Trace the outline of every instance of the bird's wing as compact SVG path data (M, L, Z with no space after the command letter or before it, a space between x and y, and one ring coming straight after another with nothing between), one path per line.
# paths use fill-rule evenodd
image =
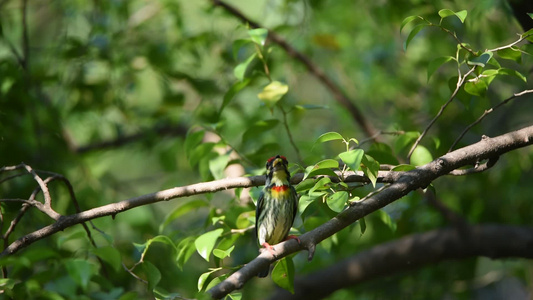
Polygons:
M259 198L256 205L255 228L257 239L258 237L258 228L259 224L258 223L259 217L264 208L264 193L263 190L260 194Z
M298 206L299 200L298 195L294 187L292 185L291 188L292 196L294 197L293 206L293 214L292 221L293 223L296 216L298 210Z

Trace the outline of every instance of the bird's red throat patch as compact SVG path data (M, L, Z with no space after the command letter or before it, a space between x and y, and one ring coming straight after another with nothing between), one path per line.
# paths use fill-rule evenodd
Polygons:
M272 187L272 190L278 192L284 192L288 190L290 186L286 185L279 186L276 185Z

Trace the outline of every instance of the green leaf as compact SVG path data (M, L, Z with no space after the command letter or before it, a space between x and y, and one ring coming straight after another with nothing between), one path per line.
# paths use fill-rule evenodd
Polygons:
M211 270L200 275L197 286L198 287L198 291L200 291L204 290L205 286L210 275L215 272L220 270L222 268L214 268L216 269L211 269Z
M208 142L196 146L192 151L189 157L189 164L193 167L197 165L201 160L207 157L214 147L216 143Z
M230 257L231 252L234 250L235 246L233 246L226 250L216 249L213 250L213 255L221 259L223 259L227 257Z
M397 224L393 221L388 213L383 210L379 210L378 213L381 221L390 228L392 232L395 232L397 227Z
M254 53L243 62L237 65L234 69L234 75L238 80L243 81L247 69L251 62L253 61L257 54L255 53Z
M317 198L317 197L312 196L305 194L300 197L298 205L298 209L301 214L303 214L309 205L314 202Z
M396 166L390 171L409 171L417 168L413 165L404 164Z
M11 291L17 282L16 280L9 278L0 278L0 291Z
M248 33L252 41L257 44L261 46L261 47L264 46L266 40L268 36L268 30L264 28L256 28L258 29L254 29L248 30Z
M274 268L272 272L272 279L277 285L286 290L294 294L294 265L291 257L284 257L276 263Z
M379 162L378 162L373 158L369 155L365 154L362 159L362 165L363 163L362 169L364 173L370 180L374 188L376 186L377 178L380 166Z
M522 54L519 49L513 48L515 47L510 47L512 48L508 48L502 49L497 51L498 56L499 56L504 59L512 60L518 63L521 63L521 60Z
M484 67L493 56L493 52L487 51L476 57L474 57L466 62L470 65L474 65L482 67Z
M415 165L416 166L424 165L432 161L433 159L431 154L429 150L425 147L421 145L418 145L414 150L411 157L411 164Z
M464 86L464 90L469 94L482 97L484 96L488 88L487 84L485 81L481 80L476 80L474 81L468 81Z
M307 104L302 104L304 105L295 105L294 107L295 109L304 110L325 109L327 109L330 107L326 105Z
M447 9L443 9L438 12L438 13L442 20L443 19L447 17L455 15L463 24L467 16L467 12L468 11L464 10L457 12L455 12L451 10Z
M209 262L209 258L217 240L223 232L223 229L220 228L203 234L196 239L195 242L195 246L197 250L198 253L208 262Z
M144 272L145 272L148 283L148 289L151 291L155 289L156 285L160 282L161 278L161 273L158 268L151 263L145 260L142 264Z
M360 227L361 233L362 236L365 232L367 228L366 222L364 217L360 219L359 220Z
M86 232L85 232L81 230L79 230L67 235L63 235L59 236L56 243L58 248L61 248L64 243L69 241L81 239L85 239L87 235Z
M177 206L166 216L164 221L159 228L159 232L161 232L172 222L181 216L190 212L198 208L208 206L207 202L203 200L197 199L188 199L178 202Z
M295 187L295 188L298 193L311 189L316 184L314 179L307 179L302 181Z
M340 192L336 192L331 195L327 197L327 204L330 209L338 213L339 213L343 210L345 206L349 196L347 192L345 191L338 191Z
M429 26L426 24L419 24L412 29L404 43L404 51L406 51L409 44L412 40L424 27Z
M251 219L253 219L255 216L255 211L245 211L245 212L240 213L235 222L237 228L239 229L243 229L248 227L252 224Z
M408 148L410 148L411 144L419 137L420 133L418 132L411 131L409 132L405 132L405 134L399 136L394 143L394 149L395 153L399 155L403 153L403 152L407 152Z
M328 177L323 177L315 183L315 185L309 190L308 194L311 195L314 191L319 190L323 190L326 185L330 183L331 183L331 179Z
M214 158L209 161L209 168L211 172L211 173L216 180L219 180L227 177L224 172L225 169L228 164L230 156L229 154L223 154L225 155L220 155Z
M358 171L360 168L362 158L364 154L364 150L360 149L356 149L354 150L350 150L346 152L340 153L339 156L344 163L353 171Z
M98 248L92 249L92 252L101 259L106 262L117 272L121 269L122 263L120 252L115 248L110 246L104 246Z
M258 94L258 98L263 101L263 102L267 107L271 108L287 93L289 89L288 85L285 84L278 81L274 81L269 84Z
M275 119L270 119L268 120L262 120L258 121L248 128L243 135L242 142L245 143L250 140L258 138L259 135L263 133L273 129L279 124L279 120Z
M427 73L427 79L428 83L431 77L438 68L444 64L450 61L455 60L455 58L451 56L443 56L445 57L440 57L433 60L429 63Z
M178 253L176 261L179 268L182 269L184 265L195 252L196 250L194 243L195 238L191 236L184 238L177 246L178 252Z
M247 44L248 44L253 42L249 39L238 39L234 41L232 45L232 53L234 58L237 59L239 52L242 47Z
M69 275L84 291L87 290L88 285L91 277L96 269L89 261L80 259L74 259L65 261L65 266Z
M344 140L344 138L339 133L335 132L329 132L322 134L314 143L312 147L313 148L317 145L328 141L337 140Z
M195 131L189 131L186 136L184 145L185 149L185 152L188 158L189 157L193 151L202 141L205 134L205 130L199 130Z
M401 32L406 25L417 19L422 19L421 17L417 16L409 16L407 17L403 20L401 24L400 31Z
M520 79L525 82L527 82L527 78L521 73L512 69L502 68L498 70L498 75L505 75L514 76Z
M526 39L530 42L533 42L533 28L531 29L530 29L521 35L521 37L525 38Z
M227 295L233 300L241 300L242 298L242 293L234 293Z
M237 93L247 86L251 82L251 78L246 78L241 81L238 81L232 85L232 86L225 94L223 98L223 102L219 113L221 113L224 109L231 101Z
M330 159L326 159L326 160L321 161L316 164L312 166L307 167L305 171L303 180L310 176L312 177L313 176L326 174L331 175L331 174L335 175L335 173L330 169L334 168L338 169L339 165L339 163L335 160Z

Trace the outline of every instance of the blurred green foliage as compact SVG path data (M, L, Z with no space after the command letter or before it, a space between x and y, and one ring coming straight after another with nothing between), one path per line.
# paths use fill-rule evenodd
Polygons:
M25 162L46 177L44 170L64 175L72 184L82 211L166 188L227 177L228 167L242 165L245 169L236 175L262 174L265 159L280 152L289 158L292 172L305 172L307 176L330 173L341 158L347 169L359 169L372 179L381 164L408 163L408 149L456 88L458 65L463 74L477 64L482 86L471 80L457 95L414 152L410 164L422 164L445 153L462 131L485 111L516 93L531 87L532 47L527 43L483 56L484 51L511 44L523 32L504 1L325 1L228 1L247 17L276 32L323 70L363 112L366 119L383 132L378 141L368 140L344 107L338 104L326 87L280 47L268 41L265 29L253 29L210 1L39 1L0 0L0 164L8 166ZM253 230L254 202L261 188L251 188L250 193L240 190L203 195L140 207L110 218L94 219L90 225L95 247L79 225L40 241L14 255L0 259L5 276L0 281L4 296L19 299L135 299L153 297L170 299L205 297L205 291L258 254ZM532 150L524 148L504 156L491 171L466 177L441 178L434 183L439 200L472 223L499 223L532 225ZM426 267L416 272L372 282L333 294L330 299L362 298L388 298L433 299L448 296L465 300L512 277L525 289L531 289L531 263L493 262L481 258ZM301 253L277 266L276 281L314 271L387 240L448 225L445 219L415 192L320 243L310 264ZM308 179L299 186L301 215L295 225L296 234L308 231L331 219L347 202L360 199L373 190L372 185L362 187ZM494 136L531 124L531 96L512 100L465 134L456 148L478 141L482 135ZM28 198L37 185L27 174L0 182L0 199ZM8 240L13 240L51 223L51 219L30 208ZM49 184L54 209L63 215L77 212L65 186L56 180ZM276 288L272 280L251 280L231 298L259 299ZM20 211L20 203L2 202L2 233ZM472 283L491 271L502 275L484 288ZM446 28L476 53L458 48L455 38L438 28ZM408 16L422 16L426 19L415 18L402 24ZM2 173L2 179L18 173Z

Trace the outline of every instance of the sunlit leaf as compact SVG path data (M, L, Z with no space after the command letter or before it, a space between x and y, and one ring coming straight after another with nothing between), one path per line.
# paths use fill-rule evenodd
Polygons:
M238 80L243 81L247 69L250 64L254 59L257 55L256 53L253 53L243 62L237 65L234 69L234 75Z
M364 150L360 149L356 149L354 150L348 150L350 151L340 153L339 156L344 163L353 171L358 171L360 168L361 161L364 154Z
M327 204L330 209L338 213L339 213L343 210L345 206L349 196L347 192L345 191L338 191L327 197Z
M219 228L221 229L216 229L203 234L200 236L195 240L195 244L197 251L205 260L209 262L209 258L217 240L223 232L223 229Z
M362 169L364 173L370 180L373 186L374 188L377 182L377 179L380 166L379 162L378 162L372 157L366 154L365 154L362 159L362 165L363 163Z
M467 16L467 12L468 11L464 10L457 12L455 12L449 9L443 9L438 12L439 16L443 19L447 17L455 15L463 24Z
M233 246L226 250L216 249L213 250L213 255L221 259L223 259L230 256L231 252L233 251L235 246Z
M424 165L432 161L434 159L433 158L429 150L425 147L421 145L418 145L414 150L411 157L411 164L418 166Z
M261 46L264 46L266 40L268 35L268 30L264 28L255 28L257 29L252 29L248 30L248 33L252 41L257 44Z
M311 195L314 191L319 190L323 190L326 185L330 183L331 183L331 179L328 177L324 177L317 181L313 187L309 190L308 194Z
M419 24L412 29L404 43L404 51L406 51L409 44L412 40L421 30L427 26L429 26L426 24Z
M274 81L269 84L258 94L258 98L262 100L265 105L270 108L274 106L288 91L289 89L288 85L285 84L278 81Z
M512 60L518 63L521 63L521 60L522 54L519 49L518 49L511 47L512 48L508 48L502 49L497 51L498 56L504 59Z
M339 133L335 132L328 132L323 134L318 138L317 139L313 145L313 149L316 145L329 141L338 140L344 140L344 138Z
M405 18L402 22L400 28L400 32L402 31L405 26L415 20L420 19L422 18L418 16L409 16Z
M339 165L338 161L330 159L326 159L326 160L321 161L316 164L312 166L307 167L305 171L303 180L310 176L322 175L327 174L332 174L334 177L335 173L330 169L334 168L338 169Z

